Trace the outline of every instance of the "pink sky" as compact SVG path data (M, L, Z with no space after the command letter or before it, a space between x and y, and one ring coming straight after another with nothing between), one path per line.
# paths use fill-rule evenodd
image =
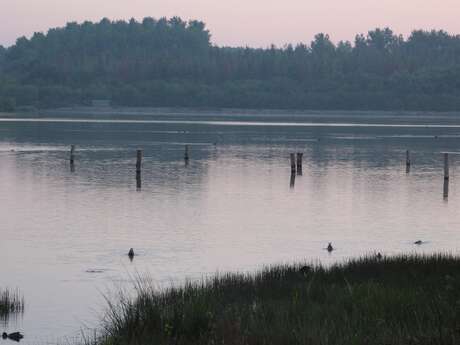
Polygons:
M286 43L309 42L317 32L329 33L333 41L346 40L353 40L356 33L366 33L370 28L390 26L395 32L407 35L412 29L443 29L451 33L460 33L460 0L286 0L282 1L262 0L0 0L0 44L8 46L19 36L29 36L36 31L45 31L51 27L61 26L70 21L99 20L103 17L114 19L142 18L146 16L159 17L179 16L185 19L198 19L204 21L212 34L212 41L219 45L239 46L244 45L264 47L272 43L280 46Z

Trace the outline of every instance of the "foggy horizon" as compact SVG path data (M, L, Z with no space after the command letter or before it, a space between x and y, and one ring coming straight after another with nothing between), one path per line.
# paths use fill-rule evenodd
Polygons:
M9 10L0 12L0 20L3 24L3 29L0 33L0 45L7 47L13 45L17 38L24 36L29 38L35 32L46 32L52 28L64 26L69 22L99 21L105 17L111 20L128 20L132 18L140 21L145 17L157 18L178 16L185 20L199 20L205 23L212 36L212 43L219 46L237 46L266 47L272 44L279 46L311 41L318 32L328 34L333 42L346 41L354 41L356 34L365 34L371 29L388 27L407 38L413 30L443 30L451 34L460 33L460 25L456 18L460 12L460 3L453 0L428 0L421 4L415 0L410 0L402 4L395 0L386 0L370 3L364 0L352 0L345 4L330 0L326 0L320 3L304 3L298 0L292 0L287 3L266 3L259 0L254 0L249 6L241 0L218 4L209 0L195 0L191 1L177 0L168 1L160 0L135 0L129 3L122 0L100 0L97 6L86 0L77 2L67 1L44 0L39 4L30 5L27 0L17 0L6 5ZM362 12L367 15L359 17Z

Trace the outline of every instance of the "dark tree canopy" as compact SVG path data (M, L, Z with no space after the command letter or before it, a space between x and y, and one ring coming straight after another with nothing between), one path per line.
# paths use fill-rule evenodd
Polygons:
M51 107L88 104L95 99L107 99L117 106L176 106L321 109L355 109L460 110L460 36L451 35L443 31L415 31L406 39L387 28L370 31L367 35L357 35L354 42L333 43L327 34L320 33L308 44L288 45L282 48L272 46L266 49L220 47L212 45L204 23L197 21L186 22L177 17L169 19L144 18L143 22L102 20L98 22L70 23L64 27L49 30L46 34L36 33L29 39L21 36L11 48L0 47L0 109L9 110L22 106Z

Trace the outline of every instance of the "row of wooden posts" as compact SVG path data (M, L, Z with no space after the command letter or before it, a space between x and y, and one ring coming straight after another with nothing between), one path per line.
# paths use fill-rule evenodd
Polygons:
M136 187L139 191L141 188L142 183L141 176L141 169L142 163L143 151L140 149L137 150L136 169ZM185 145L185 149L184 156L185 165L187 166L189 162L189 145Z
M449 153L445 152L443 153L444 163L444 170L443 191L443 196L446 200L448 198L449 190ZM406 152L406 173L410 173L411 165L410 152L408 149Z
M294 187L296 174L298 175L302 175L302 163L303 153L290 153L291 176L290 180L290 184L291 188ZM446 200L448 198L449 188L449 153L443 153L444 159L444 171L443 192L443 196ZM410 173L411 163L410 152L408 149L406 152L406 173Z
M141 168L143 155L143 151L140 149L137 150L136 169L136 174L141 174ZM189 160L189 145L185 145L185 149L184 158L185 163L188 164ZM72 163L72 158L71 161Z
M302 175L302 169L303 153L298 152L296 153L290 153L291 177L290 184L293 188L295 181L295 175ZM444 171L443 194L444 198L448 198L449 188L449 153L443 153L444 159ZM141 187L141 170L143 154L142 150L138 149L136 156L136 174L137 188L140 189ZM75 156L75 145L71 145L70 152L70 161L71 169L74 170ZM408 149L406 152L406 173L410 173L411 165L410 151ZM189 145L185 145L184 160L186 165L188 165L189 159Z
M143 153L142 149L138 149L136 153L136 187L140 190L142 185L141 172ZM70 152L70 160L69 158L70 163L71 171L75 171L75 145L71 145ZM185 164L188 165L189 161L189 145L185 145L185 149L184 158Z

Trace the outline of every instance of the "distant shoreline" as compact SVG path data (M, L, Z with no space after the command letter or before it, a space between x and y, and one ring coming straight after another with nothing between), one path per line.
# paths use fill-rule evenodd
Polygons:
M145 116L167 116L182 115L205 116L262 116L266 117L289 116L299 117L310 116L344 117L349 116L357 117L376 116L380 118L400 116L409 117L416 117L458 116L460 119L460 111L440 111L386 110L326 110L304 109L283 109L269 108L265 109L245 108L212 108L190 107L106 107L77 106L73 107L69 107L42 109L8 112L0 112L0 117L11 117L20 116L28 117L55 116L67 116L71 115L76 116L84 115L109 116L117 115L126 116L134 116L138 115Z

